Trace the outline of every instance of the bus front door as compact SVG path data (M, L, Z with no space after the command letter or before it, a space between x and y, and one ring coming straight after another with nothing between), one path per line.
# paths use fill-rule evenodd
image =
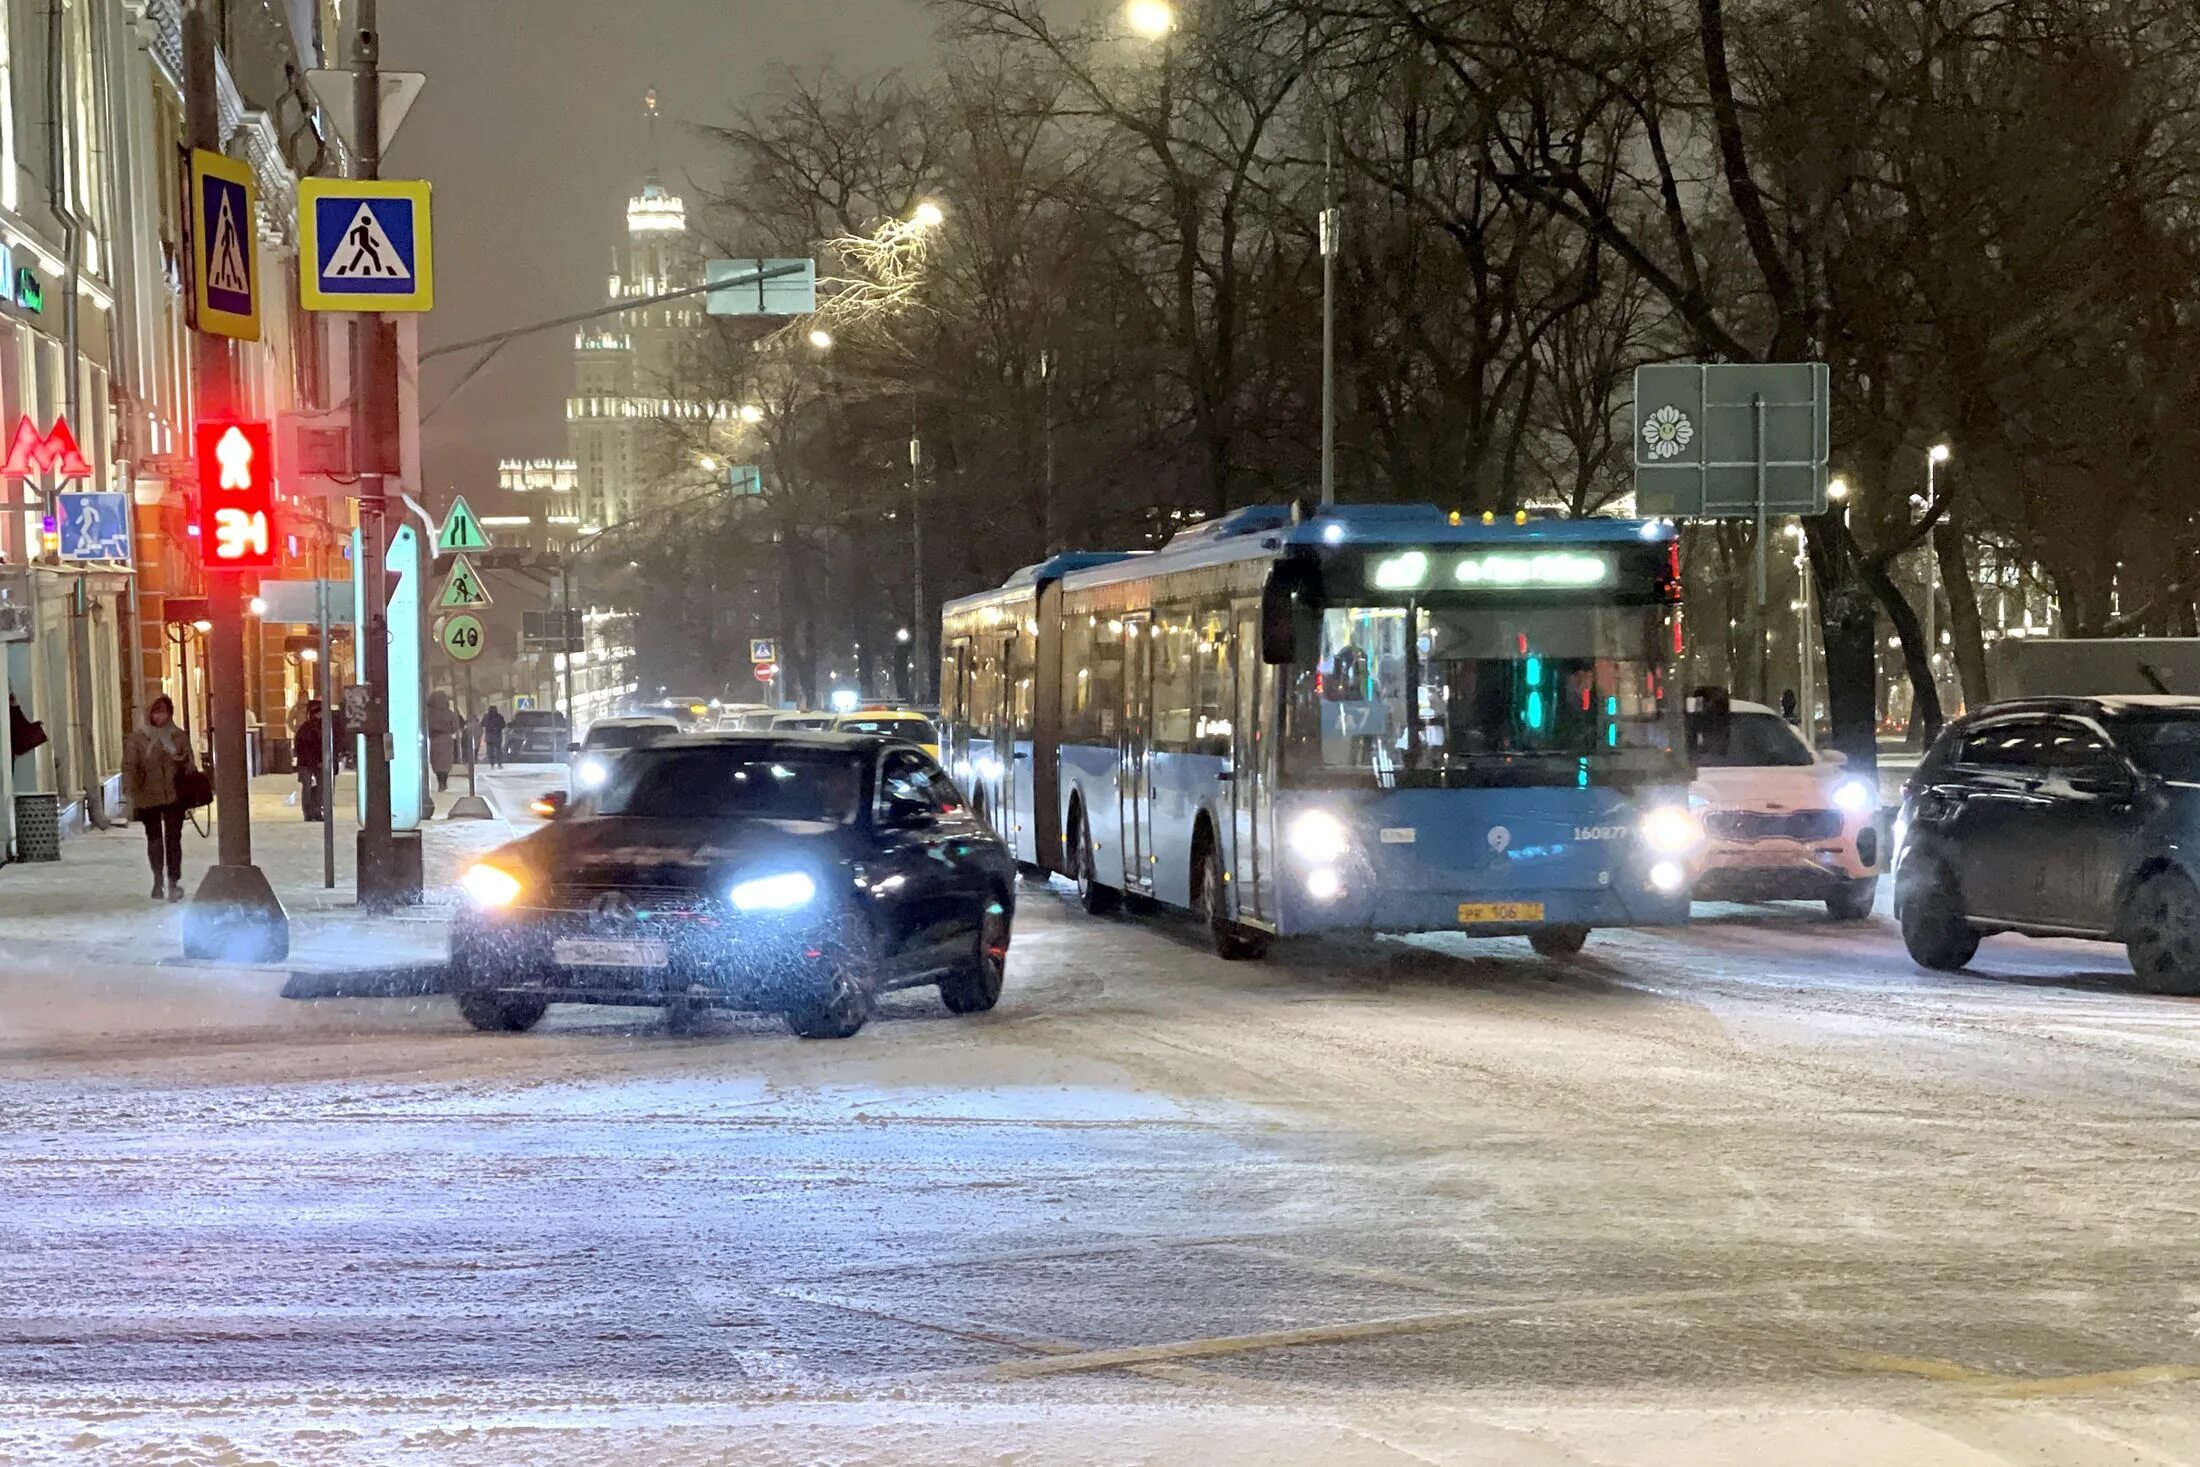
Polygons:
M1272 793L1274 774L1269 755L1275 746L1272 727L1276 669L1260 657L1260 613L1258 603L1247 601L1233 606L1235 679L1235 701L1231 718L1232 768L1230 791L1233 810L1232 868L1238 918L1262 922L1274 921Z
M1118 781L1125 889L1150 891L1152 884L1150 813L1152 804L1149 759L1151 716L1151 613L1135 613L1125 617L1124 668L1125 705Z

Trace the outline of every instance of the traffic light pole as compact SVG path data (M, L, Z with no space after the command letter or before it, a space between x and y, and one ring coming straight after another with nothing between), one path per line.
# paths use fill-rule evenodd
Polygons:
M211 629L207 653L218 857L201 882L184 916L184 948L186 957L244 962L281 962L289 955L288 917L264 875L252 862L247 754L243 595L237 571L214 569L209 559L205 575ZM203 0L195 0L183 15L187 147L220 152L215 43ZM193 341L197 412L202 420L232 413L236 407L230 344L225 339L200 329ZM201 545L202 558L211 558L212 546ZM201 483L201 496L214 487Z
M360 313L352 321L352 438L359 496L360 558L354 570L362 585L366 624L359 629L360 676L368 694L360 772L365 798L364 822L359 839L355 895L362 906L387 907L408 899L411 882L399 868L393 836L390 752L390 672L387 574L388 500L385 476L400 471L397 423L395 333L383 317ZM379 177L381 142L377 0L357 0L351 58L354 87L354 178L368 180Z

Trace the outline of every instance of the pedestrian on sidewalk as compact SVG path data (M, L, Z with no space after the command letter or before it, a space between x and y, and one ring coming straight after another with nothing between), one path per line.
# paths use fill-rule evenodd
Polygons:
M438 691L431 695L427 716L430 765L436 779L438 792L448 791L450 773L455 760L458 737L463 728L463 721L451 706L448 694Z
M187 810L182 784L195 765L186 734L174 721L173 701L163 693L149 704L142 724L126 738L123 766L123 791L133 818L144 824L155 900L182 901L182 833Z
M492 703L481 717L482 742L490 767L500 769L503 765L503 742L506 720L498 708Z
M300 802L303 819L308 822L321 822L325 816L325 775L326 765L322 737L322 702L317 699L310 701L308 717L295 734L296 771L300 786Z

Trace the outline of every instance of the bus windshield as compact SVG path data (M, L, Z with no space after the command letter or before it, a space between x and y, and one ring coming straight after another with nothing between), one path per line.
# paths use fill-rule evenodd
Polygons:
M1664 605L1502 605L1484 600L1334 607L1324 610L1319 661L1297 685L1291 704L1289 738L1293 772L1303 778L1366 773L1382 784L1549 784L1640 775L1668 775L1677 771L1677 706L1666 699L1665 664L1671 636L1670 609Z

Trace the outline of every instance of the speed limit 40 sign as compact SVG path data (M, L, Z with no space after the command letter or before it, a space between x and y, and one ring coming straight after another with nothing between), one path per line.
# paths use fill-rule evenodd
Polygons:
M451 617L442 625L441 639L444 649L454 660L468 662L480 656L485 644L485 631L479 618L470 614L459 614Z

